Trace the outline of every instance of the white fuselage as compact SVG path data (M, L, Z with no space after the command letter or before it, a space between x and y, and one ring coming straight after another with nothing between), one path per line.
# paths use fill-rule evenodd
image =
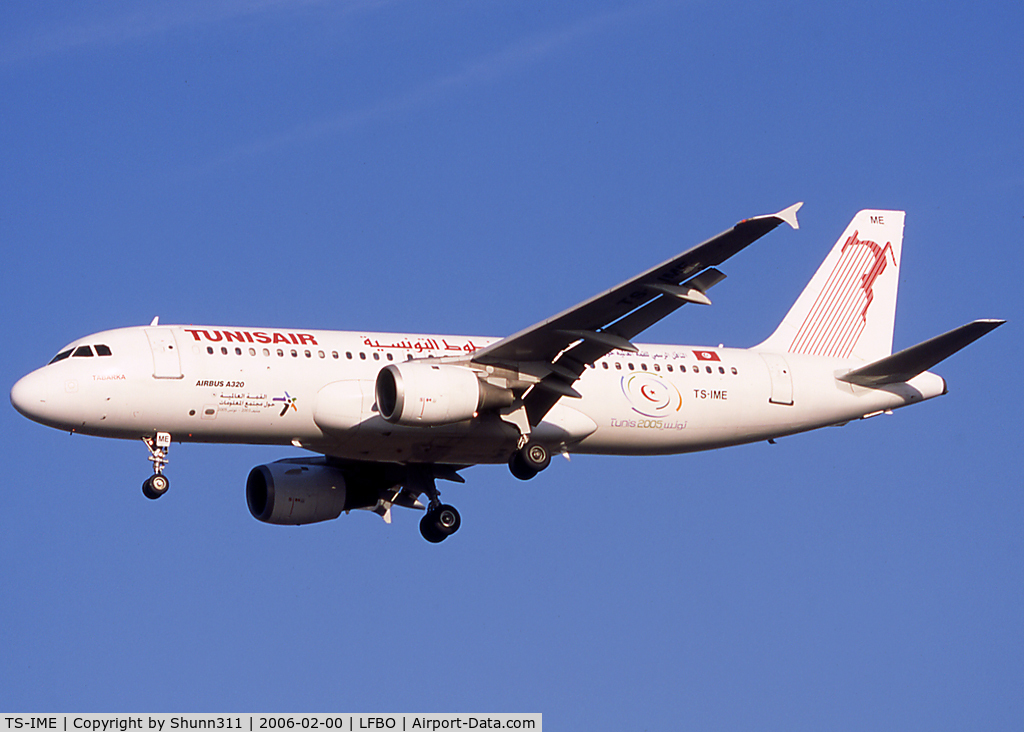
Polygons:
M167 431L175 441L294 445L341 458L391 462L497 463L507 461L519 437L517 429L493 412L449 425L431 427L390 425L375 412L374 381L384 365L422 358L465 357L497 339L481 337L395 334L212 326L150 326L110 330L76 340L69 355L27 375L12 389L12 403L28 417L50 426L91 435L135 439ZM760 353L755 350L638 344L639 353L613 351L588 368L574 386L582 398L563 397L534 430L534 437L559 450L582 453L649 455L688 452L762 440L859 418L945 394L945 385L940 376L925 372L907 382L874 389L855 386L834 378L863 363L817 356ZM96 345L107 346L110 355L97 355Z

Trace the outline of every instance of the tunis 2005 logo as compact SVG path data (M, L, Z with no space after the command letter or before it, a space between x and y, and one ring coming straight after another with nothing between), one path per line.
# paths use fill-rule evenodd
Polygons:
M672 384L658 376L648 373L635 373L622 377L621 382L622 391L630 403L634 411L644 416L655 418L662 418L670 416L680 411L682 406L682 397L678 389Z

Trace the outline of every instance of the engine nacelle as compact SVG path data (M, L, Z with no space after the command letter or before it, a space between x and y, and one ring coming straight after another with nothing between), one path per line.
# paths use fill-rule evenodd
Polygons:
M249 510L255 519L272 524L298 525L336 519L346 507L346 482L343 473L339 470L325 465L305 464L288 461L282 461L253 468L247 479L246 494Z
M422 426L445 425L473 418L480 410L500 408L511 405L514 397L511 391L482 381L472 369L456 365L407 362L400 364L390 364L379 372L375 386L376 403L380 414L386 421L396 424Z

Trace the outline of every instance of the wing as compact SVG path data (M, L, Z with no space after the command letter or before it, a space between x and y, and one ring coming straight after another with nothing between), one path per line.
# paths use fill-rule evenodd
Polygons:
M784 222L798 229L796 214L802 203L798 203L778 213L744 220L719 235L561 313L477 351L471 359L477 363L503 367L534 375L535 381L522 396L530 425L536 425L561 396L579 397L572 385L588 365L615 349L637 351L629 340L686 303L711 304L704 292L726 276L714 268Z

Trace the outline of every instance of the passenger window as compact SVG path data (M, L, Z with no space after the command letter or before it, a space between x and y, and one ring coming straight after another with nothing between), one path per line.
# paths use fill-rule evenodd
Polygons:
M393 355L390 353L388 353L387 356L387 360L389 361L393 361Z
M309 350L305 350L304 353L305 357L307 358L311 358L311 353Z
M86 345L82 345L75 349L72 355L74 357L91 357L94 355L90 346Z
M249 350L249 354L250 356L254 356L256 355L256 351L254 348L250 348Z
M631 362L627 362L627 366L630 371L633 371L635 368L633 363Z
M646 363L641 363L641 368L643 371L647 371L647 367Z
M621 363L619 362L615 362L615 366L616 370L621 370L622 368Z
M212 346L208 346L207 349L207 353L212 355L214 352L214 350Z
M602 367L606 370L610 369L609 368L609 366L607 362L602 362Z
M654 371L660 371L660 365L656 363L653 366Z
M282 357L284 356L284 352L283 349L277 349L277 355L278 357Z
M738 372L736 367L732 367L731 370L731 372L733 375L737 375L738 373Z
M359 355L361 360L366 360L366 355L364 352L360 352L360 354Z
M262 348L262 354L265 358L266 357L270 356L270 350L266 348Z
M227 355L228 351L226 347L221 347L221 351L222 355Z
M339 355L337 351L332 351L332 358L336 360L339 358Z
M725 371L724 367L720 366L719 365L718 370L720 374L724 374L725 372Z
M375 352L375 353L372 354L375 361L378 361L380 358L380 354Z
M112 352L108 346L101 344L99 344L94 347L97 356L111 356Z
M236 347L235 350L235 355L242 355L242 351L240 347Z
M353 356L354 355L350 352L346 352L346 357L348 360L352 360Z
M325 354L324 351L318 351L318 354L319 358L323 359L325 358Z
M711 372L712 374L712 370L711 366L706 366L706 372L710 374Z
M292 357L295 358L298 356L297 350L292 348L290 352Z
M52 364L65 359L71 356L72 351L73 350L69 349L58 353L58 354L53 357L49 363Z

